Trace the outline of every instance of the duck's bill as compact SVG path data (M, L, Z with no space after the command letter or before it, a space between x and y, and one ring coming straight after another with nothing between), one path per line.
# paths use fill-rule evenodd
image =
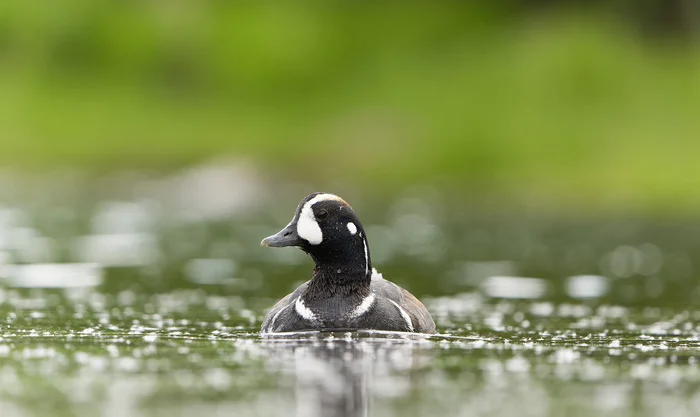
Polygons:
M303 242L301 238L298 235L296 229L296 224L290 224L282 230L276 234L268 237L262 240L261 242L261 246L274 247L301 246Z

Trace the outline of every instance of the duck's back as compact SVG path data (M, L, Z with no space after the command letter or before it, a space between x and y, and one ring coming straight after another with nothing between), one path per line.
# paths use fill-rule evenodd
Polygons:
M414 296L408 291L389 281L384 279L381 274L374 270L372 275L371 290L378 298L380 307L383 305L388 307L386 314L390 317L395 317L397 312L402 320L409 329L407 331L423 333L435 333L435 324L427 308Z

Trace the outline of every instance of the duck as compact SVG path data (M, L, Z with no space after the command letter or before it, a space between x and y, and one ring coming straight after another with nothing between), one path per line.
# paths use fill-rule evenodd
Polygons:
M262 240L261 245L267 247L297 247L308 254L315 263L311 279L280 300L267 312L261 327L261 334L314 330L321 331L341 331L374 330L431 334L435 332L435 323L428 309L411 293L386 279L373 267L366 232L351 206L338 195L315 191L300 202L290 223L277 233Z

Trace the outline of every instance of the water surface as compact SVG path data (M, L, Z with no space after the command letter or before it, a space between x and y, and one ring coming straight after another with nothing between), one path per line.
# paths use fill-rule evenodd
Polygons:
M700 236L696 219L619 215L567 215L539 212L527 206L482 210L468 204L456 206L434 189L417 188L387 202L352 201L366 227L375 264L385 276L420 296L435 316L439 334L426 336L379 332L286 334L262 339L257 333L266 309L310 275L311 262L299 251L259 248L259 240L287 224L299 199L308 192L303 185L265 185L242 167L214 166L166 177L132 173L91 180L71 172L40 180L4 181L0 193L0 408L2 416L170 416L187 415L258 416L281 415L318 416L498 416L695 416L700 406L698 357L700 325L696 263Z

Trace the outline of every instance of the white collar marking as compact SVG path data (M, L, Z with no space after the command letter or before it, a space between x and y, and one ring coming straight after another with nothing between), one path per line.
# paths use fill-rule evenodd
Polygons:
M370 293L351 313L351 317L355 318L360 316L364 314L371 308L375 301L376 297L374 293Z
M411 318L408 314L399 304L392 300L387 298L396 307L403 318L404 320L407 324L409 328L409 331L413 332L415 330L414 329Z
M297 223L297 235L308 242L312 245L317 245L321 243L323 239L323 235L321 229L316 220L313 213L312 206L318 202L331 200L340 201L345 201L341 198L332 194L319 194L314 197L305 203L301 210Z
M312 322L316 321L316 316L314 312L310 308L306 307L301 297L298 297L295 303L295 309L298 314L303 318L307 320Z

